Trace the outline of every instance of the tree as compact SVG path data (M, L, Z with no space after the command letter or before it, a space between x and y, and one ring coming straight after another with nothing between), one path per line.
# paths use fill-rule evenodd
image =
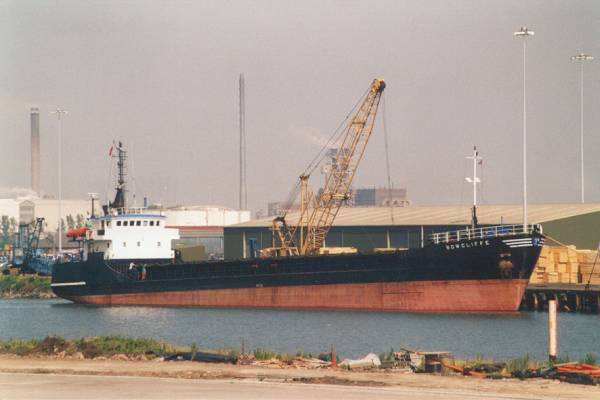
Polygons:
M75 227L75 221L72 215L70 215L70 214L66 216L66 222L68 229L74 229Z
M17 231L17 222L15 218L14 217L10 217L9 220L9 227L10 235L13 236Z
M64 232L65 230L65 221L62 217L60 220L60 232ZM53 232L57 234L59 231L58 227L56 227Z
M2 240L3 244L7 244L10 243L10 220L8 216L7 215L3 215L1 216L0 227L2 236Z
M83 214L77 214L76 217L76 228L80 228L85 226L85 219Z

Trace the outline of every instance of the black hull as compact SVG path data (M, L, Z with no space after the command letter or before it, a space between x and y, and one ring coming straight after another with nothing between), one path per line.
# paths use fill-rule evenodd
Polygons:
M485 239L467 240L449 244L431 244L421 248L386 254L330 255L284 258L239 260L240 261L164 264L144 264L136 263L139 273L128 271L130 260L108 264L98 255L93 255L85 262L55 264L53 272L53 290L58 296L75 301L85 302L97 295L98 304L119 304L125 300L115 301L123 296L139 295L136 300L127 301L123 304L145 304L143 295L154 296L161 294L209 291L217 296L228 290L238 290L237 297L246 289L243 296L255 296L247 289L277 288L330 287L332 291L343 291L345 286L361 291L361 285L395 284L427 283L424 287L433 283L464 282L517 282L522 283L528 281L540 253L543 237L537 233ZM512 246L506 241L528 239L530 246ZM181 305L204 305L205 301L180 300ZM170 301L165 298L164 304L175 305L180 303ZM153 300L150 304L161 304L160 300ZM346 308L342 303L333 308ZM270 306L266 299L265 308ZM278 307L275 300L272 307ZM206 305L220 305L212 302ZM224 304L230 304L224 298ZM141 273L143 267L145 275Z

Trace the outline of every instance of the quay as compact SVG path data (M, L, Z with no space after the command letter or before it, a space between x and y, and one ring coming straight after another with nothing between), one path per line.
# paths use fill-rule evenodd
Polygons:
M556 300L557 304L558 310L569 312L581 312L598 313L600 310L600 285L596 284L592 285L582 284L550 283L542 283L538 284L529 284L526 290L519 310L534 311L539 311L548 310L548 300Z

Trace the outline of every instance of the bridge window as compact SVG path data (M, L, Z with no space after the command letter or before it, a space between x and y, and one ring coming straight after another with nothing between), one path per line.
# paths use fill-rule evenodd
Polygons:
M117 226L121 226L121 221L118 221L116 222Z
M156 226L159 226L160 225L160 221L156 221Z
M128 226L128 221L123 221L123 226Z
M148 225L148 221L144 220L146 221L143 221L143 226L147 226Z
M150 226L154 226L154 221L150 221Z
M126 247L126 242L123 242L123 247Z
M141 244L138 240L137 245L139 248L141 245Z
M161 242L159 242L161 241L157 242L157 246L160 247L161 246Z
M141 221L136 221L136 226L141 226Z

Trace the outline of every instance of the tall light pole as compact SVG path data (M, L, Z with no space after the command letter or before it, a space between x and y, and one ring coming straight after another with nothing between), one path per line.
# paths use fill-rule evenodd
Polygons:
M579 62L580 66L580 155L581 169L580 173L581 179L581 203L585 203L585 196L584 173L584 138L583 134L584 130L584 123L583 119L584 113L584 88L583 83L584 75L583 70L584 72L583 66L585 61L591 61L594 57L587 54L581 53L571 57L571 60Z
M526 158L527 153L526 149L527 145L527 134L526 99L526 39L535 34L534 32L525 27L521 27L519 31L514 32L515 37L523 39L523 112L523 231L526 232L528 223L527 220L527 173L526 169L527 165Z
M62 253L62 223L61 225L62 217L62 121L63 117L62 116L67 114L68 111L58 108L50 114L56 114L58 122L58 132L57 136L58 148L58 212L58 256L60 257Z

